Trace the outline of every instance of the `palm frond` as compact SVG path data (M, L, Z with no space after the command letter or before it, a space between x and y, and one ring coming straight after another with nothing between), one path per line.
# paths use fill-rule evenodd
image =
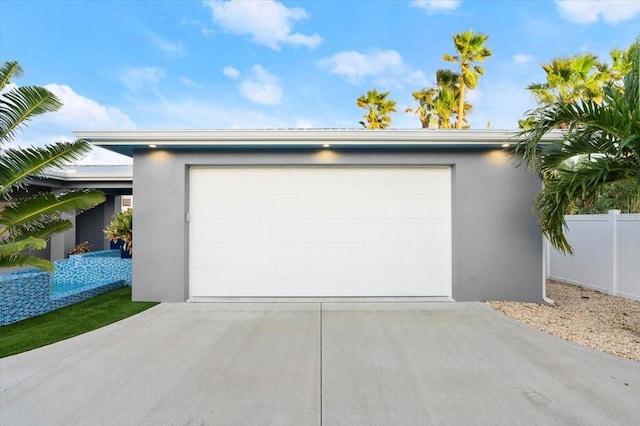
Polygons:
M19 226L11 228L11 240L17 240L31 237L45 239L53 234L65 231L74 227L71 221L57 217L48 218L44 217L34 223L24 226Z
M82 140L78 140L74 142L66 142L49 145L42 147L34 147L19 149L12 149L6 150L0 160L0 196L8 198L9 194L13 189L22 187L28 183L30 177L39 175L45 170L51 167L60 167L82 158L92 149L88 142Z
M6 268L24 266L31 266L36 267L50 272L54 272L55 266L52 262L32 256L21 254L13 254L5 256L0 255L0 268Z
M34 86L21 86L0 95L0 144L14 139L19 126L25 124L34 116L49 112L53 112L59 109L62 105L61 101L51 92L44 87Z
M544 186L542 190L536 197L533 204L533 210L539 213L539 222L543 232L554 247L564 252L573 253L572 249L562 231L566 228L565 216L568 212L569 207L573 201L579 198L585 201L594 201L600 189L610 182L616 182L628 179L629 175L628 165L623 162L613 163L606 158L602 157L593 161L585 162L579 167L573 170L559 169L554 175L548 175L544 182Z
M8 61L0 66L0 90L4 89L4 87L10 83L12 78L21 78L24 74L23 70L20 66L17 61Z
M521 157L528 167L536 171L543 180L543 188L534 201L533 209L539 216L539 222L543 232L557 249L571 253L571 248L564 234L566 226L564 216L576 202L592 204L603 189L614 182L634 182L640 189L640 94L639 90L640 70L640 61L634 59L634 65L624 77L624 84L622 88L614 83L605 84L599 99L575 99L567 102L559 98L550 105L539 108L529 115L528 121L530 127L520 132L521 142L515 145L513 152ZM562 140L550 143L541 143L543 137L550 131L560 127L568 128ZM585 57L583 61L574 64L583 71L590 68L595 58ZM557 62L554 66L549 65L549 69L558 75L561 63ZM640 45L640 38L636 43L636 51Z
M94 190L75 190L57 196L51 193L41 193L5 208L0 214L0 225L4 225L8 229L18 226L24 226L36 222L43 216L60 214L61 213L75 213L89 209L103 202L105 199L104 193Z
M46 248L47 242L43 239L31 237L14 241L2 241L0 244L0 257L3 256L7 257L12 254L21 252L27 250L33 249L37 250Z
M387 115L392 112L396 112L396 102L392 100L386 99L390 92L379 92L375 89L369 91L364 95L357 98L356 103L358 107L368 109L368 113L362 116L365 118L366 122L359 122L363 127L371 129L379 129L388 127L392 119Z

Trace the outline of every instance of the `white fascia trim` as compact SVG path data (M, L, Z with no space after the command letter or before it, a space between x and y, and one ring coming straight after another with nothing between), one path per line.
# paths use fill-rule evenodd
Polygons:
M41 177L43 178L60 180L65 182L78 181L131 181L133 177L132 173L92 173L72 172L68 170L48 170Z
M75 174L73 175L68 175L63 179L68 182L79 181L90 181L94 182L103 181L122 181L124 182L133 180L133 175L117 175L95 174Z
M376 130L354 129L293 129L273 130L97 130L73 131L76 137L87 140L96 145L140 146L154 144L159 146L179 144L185 146L230 146L242 144L259 145L294 145L299 146L316 145L320 142L326 142L335 145L366 146L381 146L400 143L407 145L425 146L445 143L453 145L476 145L516 143L519 130L468 130L414 129L406 130L394 129ZM562 132L552 131L544 140L557 140L561 138Z

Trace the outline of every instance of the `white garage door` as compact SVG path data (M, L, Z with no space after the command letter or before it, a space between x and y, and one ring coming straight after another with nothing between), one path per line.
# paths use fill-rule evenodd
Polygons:
M194 167L190 169L189 244L189 287L191 297L243 296L247 297L336 296L353 297L376 296L451 296L451 177L449 167L420 168L416 167Z

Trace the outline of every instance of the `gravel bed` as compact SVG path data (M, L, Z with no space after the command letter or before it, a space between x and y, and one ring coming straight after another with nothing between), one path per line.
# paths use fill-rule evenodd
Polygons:
M550 281L547 285L547 296L555 301L554 305L503 301L489 301L485 303L496 310L529 326L558 337L604 352L640 362L640 302L604 294L573 285Z

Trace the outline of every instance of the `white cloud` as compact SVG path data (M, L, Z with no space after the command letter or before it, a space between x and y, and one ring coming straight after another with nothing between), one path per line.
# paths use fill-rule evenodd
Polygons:
M180 25L183 26L201 26L202 24L199 20L190 18L182 18L180 21Z
M207 28L202 28L201 31L202 35L206 37L209 37L213 35L216 32L212 30Z
M178 80L184 84L185 85L189 87L201 88L205 86L204 85L188 78L183 76L184 77L178 77Z
M14 147L42 146L62 142L66 142L75 140L75 136L69 131L65 133L65 131L57 132L55 126L43 126L42 123L34 122L35 123L24 131L14 143L10 144ZM132 158L95 146L93 146L90 152L84 157L73 164L100 165L119 165L132 164Z
M299 119L295 122L295 128L306 128L304 129L314 128L313 122L307 119L303 118Z
M241 72L232 66L225 66L222 72L226 76L230 78L235 79L239 78Z
M154 88L165 76L164 70L160 68L148 67L143 67L139 68L131 68L124 71L120 76L120 81L124 83L129 89L135 91L148 88Z
M470 91L469 96L467 100L474 106L473 112L468 117L471 127L475 129L483 129L487 127L487 123L491 123L491 129L518 129L518 120L523 119L526 112L532 109L536 106L529 92L522 88L527 84L519 80L513 80L508 78L504 80L490 82L488 80L481 89Z
M204 37L208 37L212 36L215 32L207 27L203 22L197 19L187 18L182 18L180 22L180 26L186 26L190 27L197 28Z
M409 66L406 73L403 77L403 81L409 84L419 86L424 86L428 84L428 80L422 71L418 70L412 70Z
M485 98L484 94L482 90L476 88L476 89L467 91L467 95L465 101L468 102L473 105L480 104L480 105L484 102Z
M275 50L280 50L280 44L298 45L314 47L321 43L322 39L318 34L306 35L299 33L292 33L293 22L308 19L308 14L304 9L297 7L289 8L273 0L251 1L223 1L213 0L204 2L205 6L209 8L214 22L228 32L238 34L249 34L254 43L266 46Z
M76 164L85 165L129 165L133 164L133 159L127 156L121 155L103 148L95 146L94 145L90 153L82 159L76 162Z
M521 53L513 55L513 62L516 64L525 64L530 62L534 60L535 59L534 55L530 54L522 54Z
M452 11L456 9L460 3L460 0L411 0L411 6L420 8L426 10L430 14L441 12L448 12Z
M250 77L239 83L238 88L242 96L256 103L266 105L279 105L283 96L283 91L278 78L259 65L255 65L251 68Z
M231 101L222 102L218 103L210 97L200 98L180 98L149 100L138 100L133 107L143 116L147 117L147 121L138 124L143 128L166 129L245 129L268 128L287 128L293 126L297 118L294 114L282 116L283 114L277 109L266 112L262 109L244 108L239 108Z
M183 56L187 53L181 43L171 42L155 34L151 34L151 42L153 46L167 55L171 57L179 57Z
M111 128L124 129L134 128L135 126L131 119L125 114L116 108L102 105L95 101L78 94L70 87L65 85L51 84L44 86L53 93L62 101L63 105L58 111L42 116L42 120L49 121L63 127L67 127L71 130L83 128L102 129L107 129Z
M3 94L10 91L15 89L15 88L19 86L17 84L13 82L10 82L7 84L2 88L0 88L0 94Z
M610 24L615 24L622 21L632 19L636 15L640 13L640 1L630 0L555 0L556 6L562 17L572 22L587 24L596 22L601 19Z
M128 116L117 108L103 105L93 100L78 94L70 86L55 84L48 84L44 86L62 101L63 105L58 111L42 115L37 117L17 135L15 146L25 147L30 146L41 146L58 142L76 140L71 130L98 129L128 129L137 127ZM78 163L83 164L131 164L131 159L96 147L83 159Z
M328 58L324 58L317 63L319 67L326 69L332 74L339 75L352 84L357 84L367 78L372 78L376 82L388 86L402 87L403 83L407 83L418 86L425 86L428 82L422 71L415 70L404 62L400 54L394 50L377 50L367 53L362 53L355 51L342 51Z

